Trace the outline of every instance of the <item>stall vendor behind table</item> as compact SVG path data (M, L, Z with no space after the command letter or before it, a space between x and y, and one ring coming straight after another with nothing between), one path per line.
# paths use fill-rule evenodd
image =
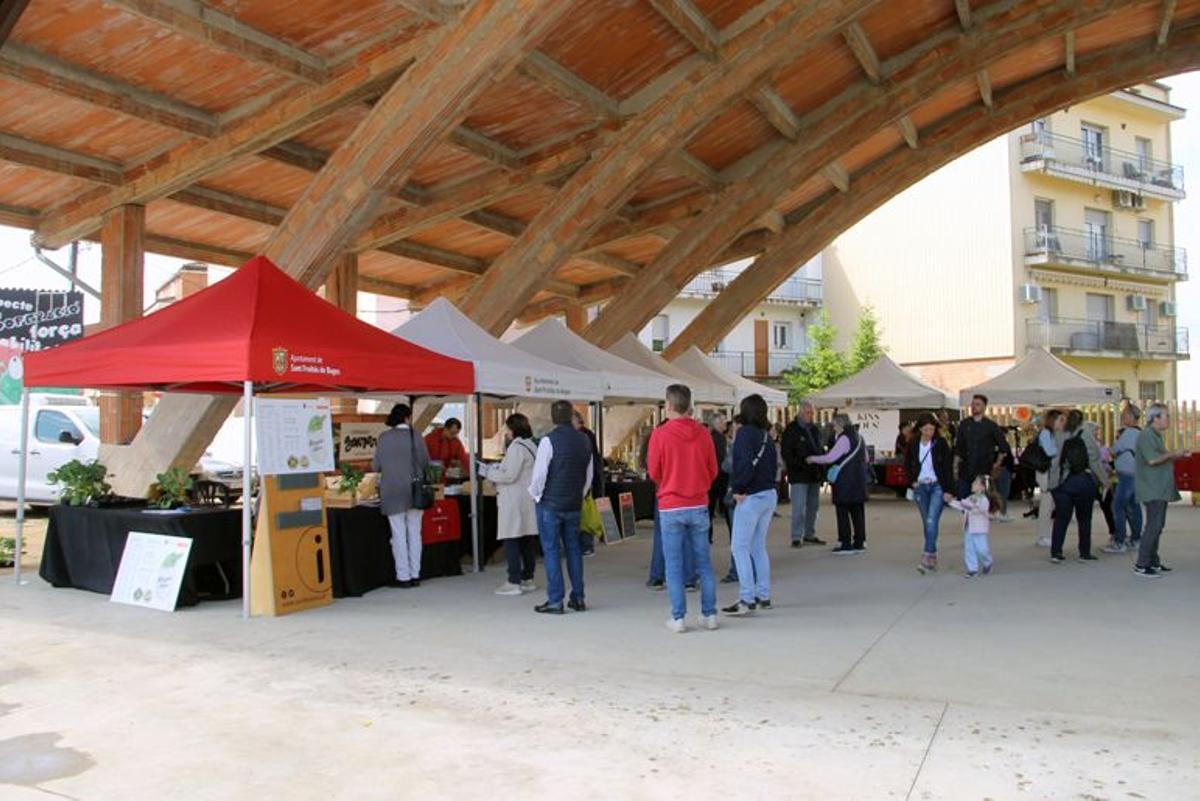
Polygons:
M463 444L459 437L462 427L461 422L455 418L448 418L442 427L436 428L424 437L430 460L440 462L447 473L452 470L457 469L460 476L466 474L469 466L467 453Z

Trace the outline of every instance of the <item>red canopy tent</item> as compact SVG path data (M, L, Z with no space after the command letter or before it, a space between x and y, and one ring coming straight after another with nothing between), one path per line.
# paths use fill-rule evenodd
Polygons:
M248 411L254 394L282 392L333 394L359 393L470 394L475 390L473 363L440 355L361 321L318 297L287 275L263 256L252 259L228 278L151 315L115 327L73 343L25 356L17 532L19 550L23 519L28 429L28 389L32 387L78 387L244 395ZM249 608L250 508L243 503L244 610ZM244 486L249 487L251 415L247 412Z

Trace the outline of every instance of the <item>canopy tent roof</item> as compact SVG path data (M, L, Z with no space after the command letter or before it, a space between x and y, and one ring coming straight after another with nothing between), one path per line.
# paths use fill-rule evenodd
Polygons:
M807 400L820 406L848 407L855 406L868 408L895 409L939 408L953 404L944 392L923 382L885 355L881 355L875 362L847 379L808 396Z
M674 364L689 372L713 382L729 384L735 388L735 400L739 401L752 394L760 394L769 405L784 406L789 402L787 393L747 379L728 370L693 346L673 360Z
M383 393L462 394L474 391L474 368L470 362L444 356L403 340L363 322L327 302L291 278L264 257L255 257L226 279L150 315L54 349L27 355L24 361L25 386L151 389L171 392L242 393L245 380L255 382L257 392Z
M1042 347L1031 350L1013 367L988 381L961 391L959 399L962 406L968 405L973 395L984 394L992 405L1041 405L1108 402L1116 399L1116 390L1099 383L1058 359Z
M693 402L704 404L731 405L735 400L736 394L733 386L694 374L668 361L659 354L646 347L633 333L627 333L619 342L609 348L610 352L630 362L671 377L688 386L692 390Z
M548 318L512 342L513 346L552 362L577 370L589 372L601 377L606 384L605 399L617 401L646 401L657 402L664 399L666 387L673 382L670 377L630 362L593 345L572 332L558 319Z
M443 355L472 362L475 370L477 392L505 397L548 399L601 400L605 394L605 383L597 375L564 367L496 339L462 313L448 299L438 298L421 312L394 330L397 336Z

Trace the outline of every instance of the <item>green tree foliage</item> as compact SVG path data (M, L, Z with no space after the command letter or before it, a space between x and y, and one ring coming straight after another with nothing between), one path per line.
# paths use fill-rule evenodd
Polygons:
M831 324L827 312L823 311L818 320L807 329L811 345L809 351L800 358L795 365L783 374L788 383L791 400L795 402L812 393L841 381L851 373L846 357L833 346L837 335L835 327Z
M873 308L869 305L864 307L859 318L857 327L848 358L850 366L849 374L854 374L869 366L886 352L880 340L880 328L878 318Z

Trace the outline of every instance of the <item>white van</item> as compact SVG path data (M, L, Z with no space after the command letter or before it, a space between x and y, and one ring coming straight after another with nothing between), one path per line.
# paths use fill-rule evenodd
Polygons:
M26 495L28 503L36 505L51 505L58 502L59 488L48 482L47 475L73 459L88 462L98 457L100 444L99 431L99 408L82 396L39 394L30 394L30 423ZM17 495L20 439L20 406L0 406L0 500L15 500ZM241 478L239 466L213 460L206 454L196 472L230 485L236 495L240 493Z

